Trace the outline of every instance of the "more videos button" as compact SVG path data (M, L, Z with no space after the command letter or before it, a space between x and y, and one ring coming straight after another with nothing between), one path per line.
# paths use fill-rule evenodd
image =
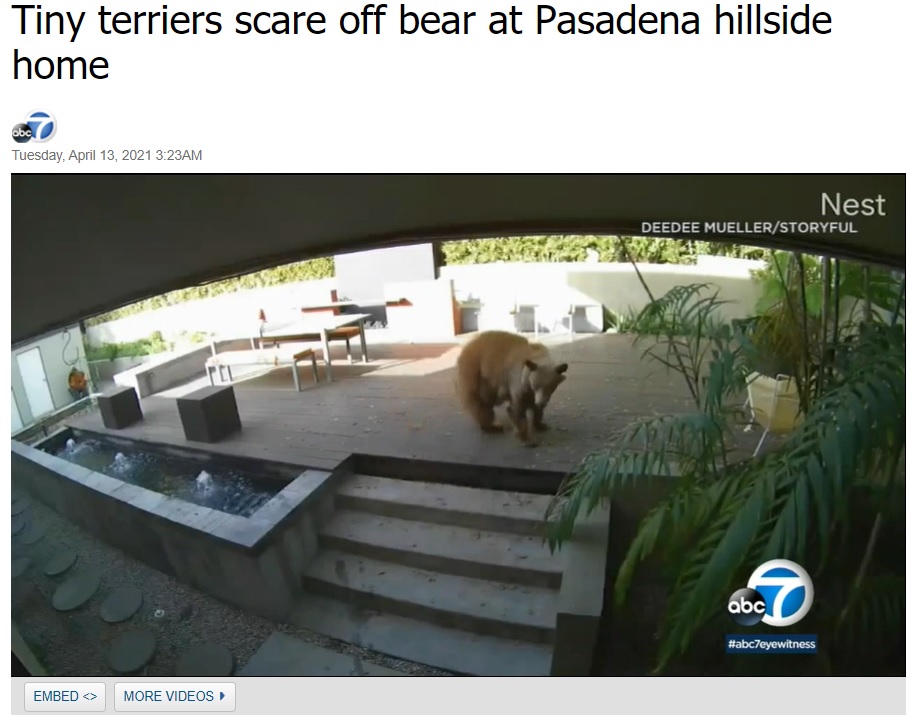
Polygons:
M134 683L116 683L114 687L114 710L126 712L155 712L170 711L193 712L230 712L235 710L235 683L191 682L155 683L147 681Z
M48 681L50 682L29 682L25 683L24 707L27 712L101 712L106 711L106 683L67 683Z

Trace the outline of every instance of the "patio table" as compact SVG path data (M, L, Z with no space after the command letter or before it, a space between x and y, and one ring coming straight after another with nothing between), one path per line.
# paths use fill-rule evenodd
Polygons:
M271 327L265 326L260 327L259 343L261 348L268 343L321 341L327 382L332 382L332 363L330 355L329 340L338 329L354 325L358 327L362 359L364 363L369 362L363 322L372 316L364 313L332 315L318 314L306 314L303 318L284 325Z

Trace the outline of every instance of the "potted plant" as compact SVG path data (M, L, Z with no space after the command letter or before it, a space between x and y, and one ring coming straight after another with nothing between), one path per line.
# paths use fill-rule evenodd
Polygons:
M887 270L796 253L772 251L764 268L753 271L752 276L761 289L754 318L736 322L736 330L748 372L749 400L757 422L773 431L787 431L798 422L821 388L827 370L819 367L830 364L834 356L828 353L845 335L853 335L859 324L871 319L887 322L895 305L900 302L902 280ZM774 427L768 427L774 405Z
M762 289L754 317L736 324L737 336L742 347L743 360L747 374L746 381L749 405L755 421L768 431L787 434L799 423L808 404L816 365L821 363L820 357L823 341L822 310L823 288L821 264L813 257L773 251L766 267L753 272L752 276Z

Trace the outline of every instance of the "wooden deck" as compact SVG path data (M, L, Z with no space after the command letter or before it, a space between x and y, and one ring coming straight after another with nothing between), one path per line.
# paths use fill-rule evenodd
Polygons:
M641 359L641 351L633 347L633 337L607 334L545 340L556 358L570 363L567 380L554 396L545 417L552 430L539 436L542 443L534 449L522 448L511 434L484 436L459 408L453 393L453 368L459 344L370 344L371 363L350 365L342 358L334 360L335 382L314 384L308 366L302 367L303 392L293 390L290 367L242 378L234 382L243 431L215 445L195 445L225 454L262 458L327 469L354 453L483 465L567 471L611 431L641 416L684 411L689 406L687 390L679 375L669 374L659 365ZM208 383L203 379L142 400L144 422L111 434L186 446L174 398ZM98 411L69 420L70 425L105 432ZM333 358L344 355L342 347L333 347Z

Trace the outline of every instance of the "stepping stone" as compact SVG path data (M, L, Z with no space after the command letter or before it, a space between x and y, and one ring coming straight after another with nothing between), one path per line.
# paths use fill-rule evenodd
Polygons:
M77 553L68 549L63 550L55 553L52 557L46 564L44 568L45 575L51 577L60 575L72 567L77 558Z
M31 564L31 559L27 557L20 557L12 560L12 578L15 579L23 575Z
M404 676L408 674L362 661L356 656L350 656L313 645L279 632L274 632L261 646L238 675L253 677L276 677L331 676Z
M17 536L17 542L19 545L28 546L35 544L45 536L47 531L47 527L43 525L37 525L33 522Z
M74 610L85 604L98 590L101 580L100 576L93 572L83 572L73 576L59 586L52 597L52 606L59 611L69 611Z
M118 673L127 674L139 671L152 659L156 649L156 639L153 633L146 631L131 631L120 636L113 642L108 655L108 662L112 670Z
M234 666L233 656L229 649L219 643L203 643L192 646L183 654L178 663L176 670L176 677L228 677L232 674Z
M12 527L12 535L15 536L24 530L28 523L28 517L23 514L13 516L11 521Z
M100 606L100 617L108 623L118 623L126 620L133 616L141 606L143 601L143 594L141 590L134 587L121 587L112 592Z
M15 516L23 513L30 506L30 502L28 498L23 496L16 498L12 501L12 515Z

